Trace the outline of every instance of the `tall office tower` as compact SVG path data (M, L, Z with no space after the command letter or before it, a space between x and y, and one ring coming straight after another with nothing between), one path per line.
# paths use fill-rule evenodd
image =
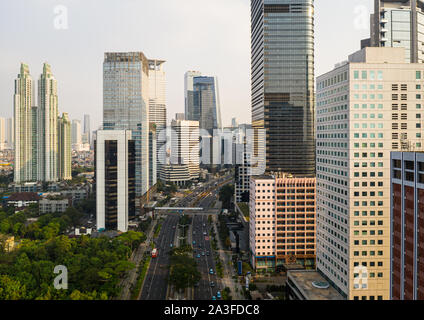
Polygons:
M251 9L252 115L252 125L254 129L263 129L265 133L256 138L255 157L264 151L266 157L265 162L267 172L287 172L296 176L315 177L314 86L314 9L313 0L251 0Z
M6 119L0 117L0 151L4 150L6 147Z
M188 120L199 121L200 119L198 112L194 112L193 107L193 102L194 104L193 97L193 78L195 77L202 76L201 72L197 71L188 71L185 73L184 80L184 86L185 108L185 120Z
M104 75L103 102L104 130L131 130L133 139L136 145L136 194L138 198L144 195L149 189L149 78L149 62L142 52L129 52L127 53L105 53L105 58L103 68Z
M171 124L171 129L173 130L173 134L171 137L171 162L174 164L186 164L189 168L190 179L195 179L199 178L199 125L198 121L177 120L173 120Z
M172 131L171 140L171 152L169 162L163 166L160 177L162 181L171 182L180 185L184 185L189 181L199 178L200 171L199 164L199 124L197 121L177 120L173 120L171 124Z
M422 136L422 119L424 75L424 65L404 63L404 48L374 48L368 47L351 55L348 62L337 65L333 70L317 78L317 214L317 267L338 289L347 299L390 299L390 152L398 150L421 150L423 141Z
M135 191L136 151L135 142L132 138L132 130L98 130L95 150L96 178L96 210L97 226L98 230L115 230L123 232L128 231L128 219L135 216L135 202L136 196Z
M244 202L246 203L249 202L250 186L251 166L251 158L252 146L249 147L250 140L248 135L249 135L252 128L250 124L241 124L238 129L236 135L236 140L234 144L233 151L236 154L233 156L235 168L235 177L234 190L235 200L237 203Z
M59 116L58 123L58 170L58 176L59 180L72 180L72 173L71 138L71 123L69 119L68 113L63 113L61 118Z
M395 300L424 300L424 278L423 265L424 249L422 246L424 239L424 153L412 152L392 152L391 159L391 231L391 269L390 299Z
M199 121L199 128L208 131L212 136L214 129L222 129L221 113L220 108L220 101L218 83L217 77L207 77L199 76L193 78L193 104L192 109L188 109L189 113L187 120Z
M13 149L14 147L14 119L12 118L8 118L6 124L6 138L7 146L9 149Z
M311 267L315 266L316 244L316 178L300 178L284 174L279 174L275 176L253 176L250 181L250 211L249 230L251 257L252 266L257 270L273 271L293 262Z
M166 156L166 130L167 120L166 97L166 74L164 70L164 65L165 61L161 60L149 60L149 120L150 124L154 124L156 128L155 127L156 147L157 153L155 157L157 159L154 170L157 177L160 177L161 163L163 163ZM156 182L157 178L154 179ZM152 171L151 167L150 171Z
M85 141L86 139L85 143L91 144L91 124L90 115L86 114L84 116L84 133L86 136Z
M71 140L73 145L76 144L82 144L81 125L81 121L79 120L72 120L72 136Z
M17 183L33 181L32 162L32 145L32 116L31 109L33 105L33 80L29 72L29 67L25 64L21 64L19 75L15 81L14 98L14 129L15 143L14 147L15 151L14 176L14 182Z
M415 63L424 63L424 1L420 0L374 0L374 14L371 15L371 38L363 40L362 47L366 46L379 47L401 47L405 48L405 61Z
M152 186L156 185L157 181L158 175L159 174L157 170L158 164L159 166L157 159L157 135L156 128L155 124L151 123L150 122L149 135L149 185Z
M238 126L237 118L232 118L231 127L233 128L237 128Z
M38 181L43 181L52 182L58 180L58 147L57 130L58 108L57 82L52 73L50 65L46 63L43 66L43 72L38 81L38 113L39 125L38 130L40 134L38 146L39 159L38 164Z

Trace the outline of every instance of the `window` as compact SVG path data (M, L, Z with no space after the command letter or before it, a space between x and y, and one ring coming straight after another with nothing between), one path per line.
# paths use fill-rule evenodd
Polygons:
M416 79L419 80L421 79L421 71L416 71Z
M368 79L367 78L367 71L362 71L362 77L360 77L364 80Z
M359 79L359 71L354 71L354 79L357 80Z

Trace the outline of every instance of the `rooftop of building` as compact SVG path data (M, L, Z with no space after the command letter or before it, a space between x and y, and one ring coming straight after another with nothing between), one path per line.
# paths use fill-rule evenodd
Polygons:
M40 196L37 193L33 192L23 192L21 193L14 193L6 200L11 201L38 201L40 200Z
M287 273L287 277L295 284L297 289L309 300L345 300L343 297L335 288L328 284L326 280L319 272L311 270L289 270Z

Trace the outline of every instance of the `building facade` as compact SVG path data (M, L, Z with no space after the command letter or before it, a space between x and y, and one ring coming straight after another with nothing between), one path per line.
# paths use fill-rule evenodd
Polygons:
M278 176L253 176L250 181L250 214L249 227L251 263L258 270L272 271L286 263L297 263L311 268L315 266L316 246L316 178L298 178L282 174Z
M15 81L14 102L14 127L15 145L14 182L17 183L35 181L37 180L34 174L36 170L33 166L33 159L32 120L33 93L33 80L30 74L28 65L24 64L21 64L19 75Z
M254 129L262 129L266 133L256 137L254 157L263 154L267 172L283 172L290 173L296 176L315 177L315 138L314 121L315 117L314 84L314 5L313 0L251 0L251 41L252 125Z
M58 127L57 131L58 137L58 180L72 180L72 160L71 149L72 151L71 142L71 123L69 118L68 113L63 113L61 117L59 117L58 122Z
M149 118L150 126L155 125L155 138L156 144L155 149L156 151L154 168L150 168L150 172L156 174L155 182L159 176L160 177L161 164L166 157L166 133L167 119L166 96L166 74L164 68L165 60L149 60ZM150 185L150 187L154 186L156 183ZM150 155L151 159L154 156Z
M351 55L349 61L338 65L331 71L317 78L317 215L317 269L348 299L367 300L390 299L390 152L398 150L418 150L422 148L422 120L424 65L405 63L404 48L374 48L368 47Z
M188 109L187 120L195 121L199 121L199 129L208 131L212 136L215 129L222 129L221 110L218 83L217 77L199 76L193 78L193 101L192 110Z
M184 86L185 108L185 120L190 120L199 121L200 117L200 115L199 110L194 110L194 105L193 107L194 102L193 91L194 91L193 84L193 78L196 77L202 76L202 73L198 71L188 71L185 73L184 80Z
M421 0L374 0L374 14L371 15L371 36L369 40L369 45L375 47L401 47L405 48L405 62L420 63L424 63L424 2Z
M103 66L103 108L104 130L132 130L132 138L135 142L136 146L136 191L137 197L141 197L150 189L149 182L149 61L142 52L128 52L126 53L105 53L105 58Z
M424 153L420 152L391 152L391 227L391 254L390 297L393 300L424 300L424 248L421 246L424 241Z
M96 212L97 230L114 230L124 232L128 231L128 220L135 217L135 202L136 194L135 185L136 147L135 142L132 138L132 130L102 130L97 132L96 155Z
M38 125L37 130L38 134L37 153L37 176L39 181L53 182L58 181L58 150L57 123L59 114L58 107L57 82L52 73L50 64L45 63L43 66L43 72L38 81Z

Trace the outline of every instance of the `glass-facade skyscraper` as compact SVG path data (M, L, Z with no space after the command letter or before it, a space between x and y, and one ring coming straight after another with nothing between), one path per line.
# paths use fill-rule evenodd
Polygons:
M127 53L105 53L105 58L103 68L104 75L103 92L103 102L104 130L131 130L136 150L136 196L140 197L146 193L149 189L149 61L142 52L129 52Z
M258 134L255 143L255 156L260 155L263 151L266 157L265 162L267 172L287 172L296 176L315 177L314 81L314 0L251 0L251 40L252 78L252 129L264 129L264 133Z

